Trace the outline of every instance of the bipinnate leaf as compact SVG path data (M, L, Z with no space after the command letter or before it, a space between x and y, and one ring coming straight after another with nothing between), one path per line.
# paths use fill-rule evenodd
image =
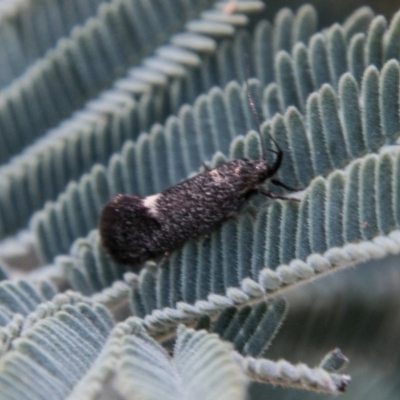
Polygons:
M54 46L59 39L69 35L74 27L83 23L96 13L103 0L85 1L77 0L56 2L45 0L40 4L20 1L2 4L1 15L0 44L3 68L0 73L0 88L6 86L15 79L38 59L44 56L47 50Z
M51 302L43 303L32 313L25 318L18 314L8 325L1 329L2 346L1 350L2 356L0 360L0 397L13 399L22 398L29 393L29 399L41 399L45 398L64 399L89 368L100 352L114 323L107 310L99 304L95 304L79 295L71 293L55 296Z
M271 103L265 117L271 117L277 112L284 112L287 106L296 105L303 109L308 95L319 88L312 83L306 43L315 29L316 12L312 7L307 5L300 8L295 16L285 8L278 14L273 28L265 21L258 23L253 38L248 31L239 30L232 40L223 41L213 55L203 52L197 53L180 47L162 46L154 50L158 55L143 60L144 67L134 67L128 71L126 77L117 80L112 88L101 92L98 97L87 102L82 110L47 132L42 139L34 143L13 159L12 163L1 169L4 187L0 192L0 223L4 219L0 232L3 236L25 226L32 212L41 208L46 200L55 200L60 193L64 192L69 181L80 177L96 163L106 163L113 153L119 151L127 140L135 140L142 131L150 129L155 122L162 121L172 112L178 112L180 106L186 102L193 104L197 96L215 85L223 86L232 80L244 80L247 67L245 54L254 46L254 54L248 54L251 65L250 74L254 74L265 84L278 80L280 84L276 92L275 108ZM227 123L232 125L236 137L250 128L244 119L252 120L251 115L232 114L237 117L233 123L224 116L224 108L217 96L211 105L214 111L204 125L205 135L209 137L208 129L212 128L218 133L213 139L219 151L227 152L225 145L231 136L224 134ZM201 153L201 160L193 159L190 172L194 172L209 155ZM118 176L114 174L110 176L112 190L119 190L117 184ZM169 68L165 69L165 63L175 65L181 72L176 74ZM46 112L55 109L51 97L47 102ZM179 147L169 149L178 155L177 161L183 157ZM207 14L201 13L203 20L197 20L196 24L207 24ZM281 27L281 22L285 27L288 22L293 30L293 35ZM7 126L13 123L7 113L3 119ZM278 48L273 51L271 41L277 37ZM25 125L28 130L26 136L32 134L32 128L28 120ZM108 14L110 7L103 7L103 16ZM198 66L203 60L206 67L199 70ZM38 191L41 182L46 181L45 187ZM18 137L14 134L9 134L7 140ZM197 62L190 62L190 56L196 57ZM321 83L336 84L332 79ZM168 169L160 168L160 173L167 173ZM48 96L43 95L40 100L45 102ZM194 79L200 85L190 85ZM293 56L288 55L294 45ZM298 45L302 44L301 51L296 50ZM168 160L176 159L170 153ZM285 49L284 57L278 52ZM333 43L333 53L338 52ZM327 51L323 43L322 53ZM342 67L348 71L346 62ZM163 165L160 159L156 165ZM121 0L121 8L126 0ZM168 5L173 12L173 4ZM275 58L269 55L277 53ZM117 13L116 18L123 18ZM154 179L162 179L156 175Z
M3 326L7 324L12 319L15 314L19 314L25 316L32 312L43 302L51 300L55 296L57 292L52 283L44 280L39 282L35 282L27 280L14 281L4 280L0 284L0 325Z
M351 379L337 373L348 361L336 348L315 368L262 358L286 316L287 304L280 296L286 290L338 269L400 253L400 152L397 146L400 133L399 59L400 12L389 23L366 6L358 10L345 22L317 32L317 16L313 6L304 5L295 13L286 7L278 12L273 23L263 20L254 25L247 14L258 13L265 5L260 1L215 2L208 0L81 0L44 0L36 3L25 0L14 2L12 14L0 5L0 163L0 238L5 238L28 226L29 242L17 256L28 261L19 268L16 258L0 272L0 398L79 399L117 398L182 399L244 399L248 380L335 394L343 391ZM262 148L243 84L249 73L248 85L263 123L260 133L269 150L277 142L284 152L284 161L276 178L302 191L292 194L298 201L272 201L255 197L240 213L203 238L191 240L170 255L162 269L150 260L137 274L111 261L103 248L96 228L99 212L112 195L122 192L147 197L197 173L204 162L212 168L232 158L261 158ZM393 368L388 379L368 365L358 396L388 398L395 392L388 383L397 370ZM352 317L354 308L345 306L333 322L331 332L341 326L341 337L357 338L358 347L374 334L349 335L341 314ZM48 266L30 272L32 252L40 252ZM310 334L313 324L308 324L295 333L302 339ZM384 331L393 327L392 319L378 317ZM121 320L129 312L134 315L115 326L110 310ZM376 307L374 296L361 310ZM358 298L355 294L345 297L348 305ZM361 317L360 332L369 320ZM386 355L373 367L386 364ZM273 162L274 152L267 152L268 161ZM19 242L20 234L9 240Z
M158 192L189 176L192 172L189 161L209 159L219 151L219 145L228 153L228 141L221 141L218 137L235 138L239 115L244 132L252 127L244 90L234 83L230 83L223 92L214 88L208 96L201 96L193 108L182 107L180 118L171 117L165 127L155 126L150 134L142 134L136 144L127 141L121 154L115 155L111 158L107 168L95 166L90 174L83 177L78 185L72 184L59 200L34 216L31 226L38 237L38 242L46 259L52 259L55 255L65 253L75 238L86 235L97 223L97 217L103 204L117 191L143 196ZM343 168L353 159L372 151L376 153L383 144L393 144L399 135L395 130L399 124L396 110L400 107L396 98L396 78L399 74L399 63L391 59L380 72L374 67L367 67L360 88L349 73L343 74L338 83L338 96L332 86L324 84L320 91L308 98L305 117L291 105L283 117L277 114L263 125L263 139L269 142L268 133L272 135L284 152L285 160L278 174L280 180L293 187L305 187L315 176L326 173L335 168ZM255 134L249 134L245 139L237 138L231 141L230 158L237 157L242 151L242 157L260 157L259 140ZM222 124L216 121L222 118L229 122L225 127L225 132L215 130L212 124L206 123L212 121L222 129ZM194 122L196 130L185 131L188 117ZM174 148L182 155L181 159L169 156L169 151ZM260 84L256 81L250 81L255 93L260 92ZM194 134L198 146L190 145ZM313 162L305 165L302 160L311 158ZM215 107L216 102L225 104L224 108ZM163 159L169 168L160 168ZM255 97L257 103L261 98ZM57 237L64 239L55 241Z
M285 360L274 361L266 359L256 359L252 357L243 357L237 353L236 359L242 367L246 374L251 380L270 384L302 389L306 389L313 391L326 393L337 394L345 391L351 380L350 376L331 373L320 367L312 368L304 364L300 364L294 365Z
M212 233L211 238L205 242L201 241L190 242L184 249L171 255L164 268L156 272L146 269L142 270L140 278L132 289L131 302L136 314L144 318L146 327L161 336L183 321L196 320L204 313L212 315L230 307L263 298L267 294L271 296L297 282L304 281L337 267L352 265L358 262L399 252L398 241L397 195L399 155L396 146L392 146L390 152L366 156L351 163L344 173L337 170L326 179L318 178L313 181L300 203L292 202L273 202L266 212L262 210L251 214L244 213L235 221ZM82 255L87 254L84 258L78 253L69 259L71 273L81 271L76 281L89 294L100 277L97 267L107 272L108 259L99 245L98 238L95 234L93 244L84 246ZM257 255L240 274L244 276L234 290L226 286L232 283L231 276L236 267L228 262L225 267L221 269L221 260L230 260L225 256L238 250L237 244L221 234L226 230L240 233L243 220L247 227L252 219L256 230L246 231L246 241ZM99 258L105 264L100 264L94 259L92 272L85 263L93 245L104 255ZM195 259L197 264L195 275L192 268ZM283 242L295 245L282 247ZM266 234L273 227L275 232ZM181 265L182 269L175 267Z
M282 324L287 312L287 302L283 299L278 299L267 303L263 302L252 307L248 306L241 309L229 308L222 312L212 326L212 330L220 335L220 337L233 343L235 349L241 354L256 357L261 355L267 350Z
M238 26L234 16L241 16L244 27L249 21L245 14L235 14L223 22L210 20L210 13L198 13L210 6L210 1L196 1L194 6L183 6L181 0L174 0L165 5L154 0L144 1L114 0L100 7L96 16L86 21L83 26L75 28L70 36L63 39L41 59L0 94L0 114L3 118L0 133L0 161L6 161L13 155L21 151L2 171L4 197L0 198L0 209L12 207L15 212L10 215L0 213L4 220L0 235L6 235L26 225L27 219L34 210L41 208L46 200L54 200L71 179L77 179L96 163L106 163L113 152L118 151L126 140L136 138L141 131L148 130L157 121L162 121L186 102L193 102L199 94L218 84L218 67L211 63L205 70L201 70L201 85L186 91L186 85L196 78L200 64L217 45L215 38L232 36ZM260 1L250 3L254 7L243 8L243 12L250 14L265 4ZM161 37L187 29L182 33L171 37L171 45L162 45ZM34 183L42 180L47 183L40 191ZM212 10L214 17L224 17L225 13ZM137 54L151 56L142 60ZM13 195L18 202L6 200ZM197 38L197 46L193 46L193 37ZM208 50L201 43L207 43L211 46ZM199 19L190 20L198 14Z
M196 321L202 313L212 316L234 306L263 301L266 296L273 296L297 283L306 281L338 267L349 266L370 259L383 257L390 254L398 254L400 250L397 220L389 217L398 213L393 208L397 203L397 177L400 154L396 146L392 146L390 152L366 156L350 164L345 173L337 171L329 175L327 179L317 178L311 184L300 203L288 202L275 202L269 206L267 213L260 211L256 213L254 224L260 229L249 232L248 240L253 243L253 252L261 256L253 259L256 265L248 265L247 278L241 280L240 286L231 289L223 284L230 279L224 274L230 274L232 270L213 267L208 258L200 258L196 268L208 270L207 275L212 287L224 287L225 293L210 294L204 299L199 298L192 304L184 303L182 289L196 291L203 281L194 279L189 270L182 275L175 266L182 253L178 252L157 275L149 280L143 277L153 272L142 270L142 282L146 282L145 293L139 286L132 289L132 304L148 304L142 297L142 293L154 298L151 304L157 304L157 309L150 313L150 308L141 308L141 315L145 321L146 328L161 336L181 321L189 320ZM220 230L212 234L208 243L197 242L198 251L204 253L213 251L213 238L219 238ZM276 221L283 221L280 230L265 236L266 229L278 226ZM225 252L235 251L236 243L224 243ZM236 221L236 231L240 230L241 219L247 220L250 216L244 215ZM284 251L277 251L283 242L294 243L294 246L285 246ZM241 320L235 324L242 326L247 317L243 310ZM233 324L229 336L233 341L236 335ZM264 239L260 242L259 235Z
M224 294L230 286L238 286L246 276L258 280L258 273L265 265L272 269L280 265L289 265L294 259L305 260L314 253L324 253L333 246L338 247L373 239L378 235L387 235L397 226L390 214L395 208L374 205L374 196L365 196L360 204L360 191L374 193L377 182L382 182L379 191L381 202L391 198L387 193L395 193L395 181L388 179L396 168L386 155L384 161L376 163L374 156L348 166L345 175L337 171L330 176L327 182L320 178L313 182L300 204L292 202L273 202L266 214L260 206L256 214L243 212L237 221L229 221L208 240L191 242L171 257L150 291L151 278L144 293L153 293L151 301L132 303L141 305L137 310L139 316L143 317L151 312L151 308L175 307L179 301L191 303L207 297L210 292ZM368 128L361 122L371 110L360 107L354 92L357 84L350 74L344 74L339 83L339 98L329 85L324 85L320 92L310 96L308 103L308 118L304 118L295 108L288 108L284 118L277 116L263 126L262 134L266 140L270 131L285 151L285 161L280 173L279 179L295 187L307 184L313 177L337 167L344 167L354 158L361 157L369 151ZM101 247L97 233L88 238L77 241L68 259L68 276L73 287L88 295L108 286L116 279L121 279L125 267L112 264ZM149 167L149 175L157 175L151 171L157 163L150 151L154 138L144 135L136 148L130 143L121 156L113 158L108 171L119 171L112 166L119 160L123 175L132 175L130 186L137 182L135 192L152 190L144 188L151 183L143 179L144 168ZM378 84L378 90L361 90L365 103L383 107L396 94L386 85L386 80L395 77L399 70L398 62L392 60L387 63L373 85ZM48 223L40 222L36 227L39 238L49 253L58 254L60 241L54 242L60 233L67 234L69 226L73 224L73 219L58 219L50 212L42 216L50 219ZM260 151L259 138L251 131L245 138L236 138L232 143L230 151L232 155L241 154L245 157L257 156ZM386 121L379 130L381 144L393 144L397 137L393 130L397 118L385 112L382 120ZM103 168L97 167L90 178L81 182L95 182L98 194L105 197L109 192L107 174ZM135 177L131 162L133 151L143 158L147 152L149 157ZM240 93L238 85L230 84L225 94L233 103ZM167 140L178 140L172 124L166 127ZM252 257L245 257L247 262L236 263L232 257L236 254L239 259L244 260L243 253L252 248ZM94 208L90 203L92 197L88 193L82 197L88 211ZM216 165L225 159L217 152L212 165ZM376 76L375 67L369 67L364 76ZM364 180L360 179L358 170L361 164L365 166ZM306 167L301 160L310 158L314 161ZM376 178L373 172L374 165L379 165ZM362 80L365 87L371 81L367 78ZM215 98L218 92L214 89L211 98ZM249 229L243 230L242 219ZM325 151L310 151L322 147ZM158 137L160 130L156 129L154 134ZM228 240L233 235L238 241ZM75 224L83 223L80 217ZM361 236L361 226L366 226ZM380 95L381 101L373 100ZM182 270L175 267L182 264ZM186 107L184 115L189 115Z
M151 339L142 328L134 335L126 337L122 341L121 356L118 361L114 384L115 389L126 399L141 397L153 400L164 399L236 399L241 400L245 399L246 381L242 372L234 360L232 348L228 343L220 340L217 335L185 328L181 326L178 330L172 358L162 347Z
M104 89L109 88L123 71L140 62L140 58L146 55L160 45L160 36L171 34L184 28L185 24L200 10L209 7L209 1L189 2L193 6L183 7L181 0L173 0L167 8L157 1L151 0L144 2L140 0L135 1L119 0L104 3L93 18L88 18L82 26L75 27L69 36L63 38L29 69L9 85L1 94L0 114L9 115L0 134L0 141L2 149L0 161L5 161L39 136L78 109ZM17 121L8 110L23 110ZM150 86L142 82L145 91ZM53 95L62 91L64 96ZM53 107L44 108L48 103ZM13 132L12 140L8 139ZM157 75L155 70L151 76ZM54 112L46 112L52 108Z

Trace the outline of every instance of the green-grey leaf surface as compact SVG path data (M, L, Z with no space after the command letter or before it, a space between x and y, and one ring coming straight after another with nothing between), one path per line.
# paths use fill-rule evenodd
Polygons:
M398 398L397 294L400 210L398 206L399 180L399 14L382 16L363 6L344 20L349 4L327 2L304 6L293 12L291 0L279 11L273 0L265 6L259 1L112 0L108 1L22 0L0 4L0 233L0 307L0 391L4 399L45 398L137 398L140 392L158 398L194 398L194 387L201 398L247 398L242 378L263 382L261 398L315 398L322 395L293 391L297 388L335 393L349 387L344 399ZM138 275L110 261L101 246L96 226L100 207L117 192L147 196L196 174L204 161L210 168L233 158L260 158L262 149L242 82L250 75L249 87L262 121L262 139L272 148L271 134L284 150L284 161L277 178L302 191L293 194L300 202L269 201L258 197L208 237L192 240L171 254L163 269L149 261ZM334 350L321 363L322 355L339 345L351 362L342 376L338 372L344 361ZM375 273L364 263L352 270L346 267L375 259ZM288 308L281 295L287 292L291 311L282 328ZM305 284L297 299L290 289ZM270 391L266 383L291 387ZM217 332L228 343L200 329ZM170 343L179 334L174 356ZM325 282L306 284L326 274ZM329 272L344 269L334 279ZM329 11L341 8L341 16ZM268 359L258 358L267 351Z
M60 295L51 302L43 303L23 320L17 316L14 320L1 329L2 343L0 367L0 388L1 398L16 399L23 398L28 392L31 399L38 399L49 398L64 399L98 355L113 324L112 318L106 309L100 305L88 302L71 293L70 295ZM20 328L15 332L15 323Z
M117 367L119 371L116 385L125 398L134 398L138 395L151 399L243 399L245 394L246 382L244 375L234 360L230 345L220 341L216 335L208 334L204 331L197 331L179 328L174 349L174 356L172 360L161 346L140 334L135 337L125 339L122 349L122 356Z
M233 54L243 54L251 44L242 49L241 44L248 33L241 30L233 40L223 41L214 61L207 62L207 69L191 69L181 60L186 73L185 80L195 79L197 83L194 94L184 93L185 87L178 84L182 77L171 77L165 76L167 87L154 85L152 90L143 94L137 99L133 97L131 85L138 79L130 73L111 89L103 92L94 100L87 102L83 111L76 113L60 125L52 129L39 141L26 149L23 154L12 161L12 168L5 168L4 197L0 201L5 216L15 215L16 220L5 221L4 235L26 224L26 218L46 200L55 198L70 179L76 179L96 162L105 163L112 152L118 151L126 139L135 139L140 132L150 128L149 119L162 120L172 111L176 111L185 100L190 102L194 101L195 96L216 84L223 85L231 80L245 77L238 71L227 72L224 65L231 67L238 61L242 64L236 68L244 71L245 58L229 59L229 54L223 50L229 47ZM258 76L264 81L262 71L271 70L280 84L279 89L279 108L275 110L283 112L288 105L297 105L300 100L304 103L308 94L319 86L312 85L308 64L293 64L294 71L290 72L286 69L292 64L286 52L277 54L277 63L269 57L265 59L262 53L253 52L252 57L254 65L258 65ZM263 48L263 44L256 41L270 41L269 36L275 37L287 35L279 25L281 20L279 13L272 30L266 37L263 32L266 22L260 22L257 26L253 38L249 37L254 43L254 49ZM293 21L298 27L297 33L304 43L311 33L310 27L303 32L305 20L316 18L314 10L307 5L299 9L298 14ZM46 190L38 191L36 186L29 183L32 179L47 181ZM238 113L235 127L237 134L243 134L246 129ZM283 46L285 42L296 43L296 37L282 37L276 41ZM225 140L230 137L218 131L224 126L220 124L215 127L219 133L218 138ZM10 194L19 199L17 203L9 202ZM292 84L286 79L288 73L296 79ZM210 56L199 53L206 62ZM282 64L282 54L286 54L286 62ZM17 213L9 213L18 204ZM175 104L174 109L170 108L169 104ZM163 56L167 57L169 53L165 51ZM71 165L72 154L75 162ZM282 16L288 10L283 9ZM17 138L14 133L10 138ZM216 77L210 80L207 76ZM318 63L313 68L319 68ZM172 99L169 93L176 97ZM297 54L294 49L295 60ZM321 83L332 81L329 79ZM224 152L223 147L218 148Z

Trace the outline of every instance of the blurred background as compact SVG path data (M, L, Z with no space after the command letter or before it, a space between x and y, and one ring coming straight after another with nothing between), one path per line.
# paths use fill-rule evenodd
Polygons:
M289 302L289 311L288 316L280 332L266 354L268 358L275 359L284 358L294 363L304 362L311 366L318 365L321 359L326 352L337 347L349 358L350 362L343 372L352 375L352 381L347 390L340 398L346 399L398 399L400 394L400 267L400 256L366 263L327 276L312 283L288 292L286 296ZM252 399L322 399L328 395L322 394L312 394L284 388L273 388L256 384L252 388Z
M373 9L375 13L384 15L388 19L399 9L400 5L399 1L383 0L382 1L372 0L365 1L359 0L315 0L305 1L295 0L281 1L270 0L266 1L267 7L265 12L270 16L276 13L276 11L285 6L295 10L301 5L305 3L311 4L315 7L319 14L320 26L326 26L336 22L341 22L352 12L357 8L364 6L369 6Z

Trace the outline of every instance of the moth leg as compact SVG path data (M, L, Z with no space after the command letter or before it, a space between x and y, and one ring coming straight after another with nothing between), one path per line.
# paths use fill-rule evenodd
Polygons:
M270 182L276 186L282 187L287 190L290 191L297 192L295 191L300 191L303 189L299 189L293 188L276 179L271 179L271 181Z
M295 198L283 196L277 194L269 191L265 189L259 188L258 191L258 193L265 195L265 196L273 199L288 200L300 202L300 200Z

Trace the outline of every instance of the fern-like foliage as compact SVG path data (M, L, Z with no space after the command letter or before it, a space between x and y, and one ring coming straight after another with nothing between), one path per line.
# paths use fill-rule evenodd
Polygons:
M126 339L122 346L121 358L118 366L120 370L116 384L120 389L121 393L127 396L132 393L152 399L157 399L161 397L172 399L242 399L245 394L245 379L243 373L233 359L232 351L227 344L218 340L216 335L208 335L203 331L186 330L182 328L177 331L177 338L174 350L174 359L172 364L164 349L148 337L143 330L135 337Z
M329 26L320 26L315 8L304 4L295 12L285 7L272 16L262 1L125 0L39 1L21 0L0 10L0 259L0 397L6 399L155 399L234 399L257 398L252 382L261 382L262 398L300 398L299 388L312 392L341 393L349 386L349 398L396 398L394 379L388 376L386 387L367 391L365 382L382 376L370 366L362 367L361 346L368 346L365 333L374 322L365 322L354 337L356 352L346 341L353 309L379 321L391 319L399 299L390 288L384 301L366 301L369 281L389 283L390 278L373 279L369 267L363 265L352 275L359 286L347 294L344 306L331 315L328 345L313 355L307 342L317 328L311 317L303 324L294 324L305 309L326 311L333 295L310 282L328 273L360 263L391 258L400 253L400 88L400 11L390 21L365 6ZM235 216L206 237L190 241L169 256L161 267L149 260L137 274L111 261L102 247L97 227L99 212L112 195L123 193L145 196L157 193L199 172L204 162L212 168L232 158L261 158L261 139L270 149L276 140L285 155L277 178L300 191L293 194L299 202L254 199ZM248 102L245 78L262 121L260 138ZM392 337L394 349L400 337L395 322L381 327L382 338ZM304 294L317 293L315 304L305 305L298 284L304 284ZM349 361L335 345L349 352L351 376L340 372ZM283 392L269 391L268 384L291 388ZM380 367L397 356L393 356L377 357ZM338 287L345 287L343 278L337 278ZM378 334L371 347L381 344ZM285 333L285 317L291 330ZM391 368L395 377L399 366Z
M95 99L87 102L83 110L74 114L71 118L48 132L45 137L26 149L22 155L13 159L11 168L4 168L4 195L0 203L5 216L12 211L15 220L4 220L4 235L24 226L32 211L42 206L45 200L52 199L62 190L69 180L77 178L97 162L105 163L113 152L118 151L126 140L135 138L155 120L162 120L186 101L193 101L197 95L207 90L213 85L223 85L238 76L233 65L232 52L237 53L243 52L243 41L250 40L249 33L241 30L236 38L223 40L214 54L197 50L196 54L181 47L191 43L190 38L177 46L160 46L153 51L155 55L142 62L147 68L135 66L127 71L126 77L117 80L112 89L102 93ZM281 30L278 15L275 30L267 23L260 23L253 37L261 43L283 42L282 36L290 34ZM315 25L315 11L309 7L304 7L298 14L295 24L303 41L308 39L304 27L311 19L311 26ZM264 60L261 53L255 61L261 71L273 70L273 60L269 59ZM23 201L14 212L12 203L8 200L14 196ZM37 191L36 180L48 182L45 191ZM238 22L229 20L224 24L229 23L232 29ZM199 67L202 58L206 63L207 69ZM288 14L291 20L294 16L286 10L281 14ZM59 171L54 175L48 173L54 168ZM186 86L193 80L197 83L191 87ZM240 70L244 71L244 66L240 64ZM273 76L263 78L271 80ZM71 166L72 155L74 160Z
M110 315L104 308L89 302L78 295L70 294L57 295L52 302L41 304L35 312L27 315L25 319L17 313L13 320L2 329L1 335L3 340L0 373L1 379L0 392L3 398L22 398L27 395L31 398L39 399L44 397L51 398L63 398L77 382L97 356L108 334L113 323Z

